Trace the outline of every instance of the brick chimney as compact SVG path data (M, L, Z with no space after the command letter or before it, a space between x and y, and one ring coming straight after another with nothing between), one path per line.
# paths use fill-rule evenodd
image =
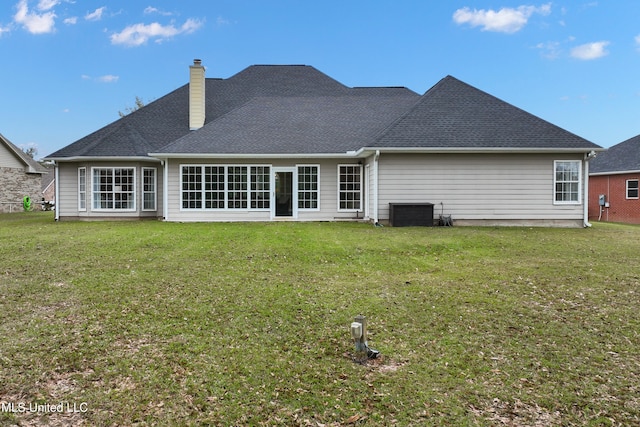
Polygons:
M204 125L205 119L205 68L203 67L200 59L194 59L194 64L190 66L189 95L189 122L190 130L195 130L199 129Z

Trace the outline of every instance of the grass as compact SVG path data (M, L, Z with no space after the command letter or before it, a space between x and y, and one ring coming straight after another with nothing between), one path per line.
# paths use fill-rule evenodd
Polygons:
M0 404L0 425L136 425L141 426L322 425L591 426L640 424L640 260L640 227L597 223L590 229L502 228L379 228L357 223L184 224L153 222L54 222L51 213L0 215ZM379 359L358 363L348 326L357 314L367 315L370 346L382 352ZM55 413L43 406L64 403L65 413ZM9 403L28 409L10 412Z

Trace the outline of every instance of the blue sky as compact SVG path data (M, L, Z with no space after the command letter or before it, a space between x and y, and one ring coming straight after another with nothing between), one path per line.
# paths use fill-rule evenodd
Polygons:
M227 78L253 64L308 64L349 86L405 86L421 94L449 74L606 148L640 133L640 0L531 2L506 0L389 1L227 0L187 1L145 0L4 0L0 8L0 132L19 147L35 147L41 158L119 118L118 112L134 106L136 95L147 103L185 84L194 58L201 58L209 76Z

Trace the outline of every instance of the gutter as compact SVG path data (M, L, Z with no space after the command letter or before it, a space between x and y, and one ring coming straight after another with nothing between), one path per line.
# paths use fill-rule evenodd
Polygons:
M584 154L584 185L583 208L584 209L583 216L583 227L587 228L592 226L592 224L588 222L589 194L589 162L591 159L596 157L597 153L593 150Z
M54 202L55 210L55 215L54 217L55 221L59 221L60 213L60 206L59 201L60 189L59 182L60 184L59 175L59 168L58 164L54 161L54 166L55 166L54 170L55 192L55 198Z
M374 173L373 186L374 208L373 210L374 224L377 225L379 224L378 211L378 167L380 154L380 150L376 150L374 158Z

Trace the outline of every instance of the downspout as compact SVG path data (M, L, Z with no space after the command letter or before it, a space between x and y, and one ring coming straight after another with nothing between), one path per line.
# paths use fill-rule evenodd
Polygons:
M379 226L378 209L378 163L380 155L380 150L376 150L374 158L374 168L373 191L374 201L373 212L374 224Z
M59 165L58 163L54 161L55 168L54 169L54 178L55 182L54 186L55 196L54 202L55 214L54 218L56 222L59 220L60 207L59 200L60 189L59 191Z
M583 209L583 223L584 227L591 227L592 225L588 220L589 196L589 161L596 156L595 150L584 155L584 186Z
M168 222L168 159L163 159L165 160L161 160L161 164L163 167L163 220Z

